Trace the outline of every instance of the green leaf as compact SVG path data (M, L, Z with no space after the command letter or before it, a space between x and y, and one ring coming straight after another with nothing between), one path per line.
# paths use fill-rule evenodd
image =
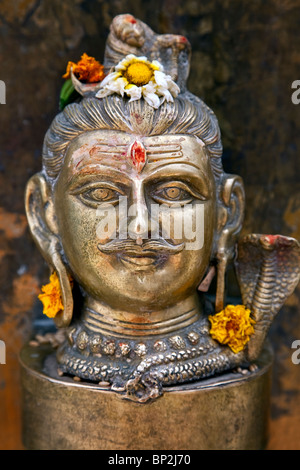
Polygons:
M61 89L60 93L59 102L59 106L61 111L63 110L65 106L75 101L80 95L75 89L72 82L71 78L66 80Z

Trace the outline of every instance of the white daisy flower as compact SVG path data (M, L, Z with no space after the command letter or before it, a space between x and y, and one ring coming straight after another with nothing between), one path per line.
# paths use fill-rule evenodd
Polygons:
M165 74L163 70L163 66L156 60L149 62L146 57L140 57L130 54L123 59L115 66L113 71L107 75L101 83L100 88L96 95L98 99L116 93L130 98L130 101L138 100L144 98L148 104L156 109L165 101L173 102L174 97L176 97L180 91L180 89L170 76Z

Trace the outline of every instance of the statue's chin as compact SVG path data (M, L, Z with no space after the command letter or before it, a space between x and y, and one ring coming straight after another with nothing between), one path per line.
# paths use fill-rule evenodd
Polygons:
M151 315L151 312L161 312L162 315L165 310L167 317L174 309L174 315L176 318L176 306L183 303L188 302L187 310L194 308L198 308L199 296L195 285L190 286L183 289L181 283L181 289L178 287L179 283L171 282L167 285L163 285L155 279L147 279L145 275L150 266L138 266L138 276L144 277L145 282L142 284L133 283L130 286L130 280L126 285L117 285L111 286L106 289L101 286L101 289L92 291L90 288L85 291L85 305L102 314L109 316L115 314L112 312L123 312L126 317L127 313L136 315L143 314L147 314Z

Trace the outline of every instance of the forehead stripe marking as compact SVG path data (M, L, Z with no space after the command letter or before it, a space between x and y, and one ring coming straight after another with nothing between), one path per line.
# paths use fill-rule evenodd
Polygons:
M147 150L150 154L161 153L167 153L175 151L179 151L183 149L182 148L180 144L159 144L155 145L151 145L147 146Z
M180 144L161 144L163 145L157 144L159 145L150 145L147 147L147 151L149 163L152 163L158 161L174 159L182 158L183 156L182 148Z

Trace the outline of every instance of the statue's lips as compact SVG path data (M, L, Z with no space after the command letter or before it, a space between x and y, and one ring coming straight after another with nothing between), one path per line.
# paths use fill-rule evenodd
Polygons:
M157 268L161 267L168 259L170 255L179 254L183 249L185 244L174 245L164 240L147 240L141 245L137 245L137 243L131 240L124 240L122 241L118 240L116 241L111 241L104 245L98 244L98 249L102 252L109 255L115 255L118 260L128 269L139 270L153 270L154 267Z
M128 265L128 264L137 267L146 268L153 265L157 263L159 257L161 256L151 255L146 255L140 254L138 255L125 253L127 254L121 254L120 259L123 263L123 264Z

